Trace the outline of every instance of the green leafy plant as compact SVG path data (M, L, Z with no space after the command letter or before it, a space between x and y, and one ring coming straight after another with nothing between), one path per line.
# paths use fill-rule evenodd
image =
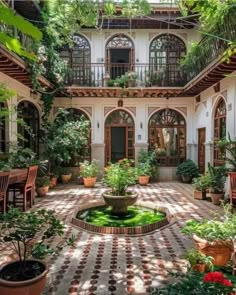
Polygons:
M180 164L177 168L176 174L178 175L189 176L193 178L193 177L197 177L199 173L199 171L197 165L191 160L189 159Z
M14 168L27 168L30 166L39 164L39 161L36 160L36 155L31 149L27 148L26 148L16 147L18 148L14 148L9 154L9 156L8 161L10 166Z
M0 171L10 171L11 169L11 167L7 162L3 161L0 160Z
M63 235L64 227L61 221L55 217L55 212L51 210L47 210L43 209L35 211L26 212L22 212L15 208L11 208L6 214L0 214L0 242L6 244L9 248L16 252L19 260L19 267L16 274L16 277L22 277L26 279L30 279L27 277L26 264L26 260L33 255L36 258L42 258L45 256L44 254L50 253L49 248L46 243L47 239L59 235Z
M149 162L145 162L147 163L139 163L136 169L136 172L138 176L151 176L152 172L152 168Z
M188 250L185 256L185 259L187 259L191 267L192 267L198 264L204 264L208 266L212 271L213 267L213 263L212 265L213 258L214 257L208 256L200 252L196 249L193 248L193 249Z
M85 178L90 177L96 177L98 173L98 161L94 159L91 162L91 163L88 161L87 160L80 164L80 172L81 176Z
M132 161L127 159L123 159L118 162L119 163L111 164L107 167L105 175L103 179L104 183L109 187L111 188L111 195L118 196L123 196L127 195L127 190L128 186L135 184L137 177L135 172L135 168L133 166L132 167L133 163Z
M211 181L210 175L207 173L200 175L199 177L193 178L192 184L195 189L195 190L204 192L210 187Z
M216 167L212 166L209 162L208 164L208 171L210 178L210 185L209 183L210 190L212 193L219 194L223 193L225 184L226 178L225 174L227 170L225 166L226 165Z
M45 187L50 186L50 181L49 177L45 176L43 177L37 177L36 180L36 187Z
M232 276L227 276L220 272L210 272L206 274L202 274L201 272L190 271L185 274L181 273L170 273L171 276L178 279L178 281L168 285L164 287L160 287L154 290L151 294L154 295L196 295L200 294L209 295L230 295L228 294L234 295L235 288L234 286L235 282L235 278Z
M154 177L158 176L159 172L159 166L156 155L155 151L149 151L141 150L138 155L138 164L143 164L148 163L150 165L151 169L151 176Z
M71 174L71 171L69 167L60 167L59 172L60 175L67 175Z
M228 139L224 138L220 139L217 143L217 146L220 150L223 161L224 160L231 165L230 170L236 171L236 140L231 138L230 134L228 134Z
M204 219L200 221L192 220L187 221L185 225L182 230L182 232L189 236L196 235L201 238L205 239L208 241L220 240L235 239L236 235L236 216L230 212L230 206L228 206L230 205L224 206L224 217L216 215L216 217L210 220L206 220Z

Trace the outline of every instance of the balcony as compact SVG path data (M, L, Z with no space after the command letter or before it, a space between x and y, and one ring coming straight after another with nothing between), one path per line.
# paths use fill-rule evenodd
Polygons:
M156 65L138 63L138 64L113 63L108 65L103 63L92 63L87 65L77 64L73 64L73 69L69 71L69 73L66 79L66 85L69 86L69 85L81 87L120 87L124 88L131 87L183 87L186 83L186 78L176 67L165 65L167 66L157 69Z

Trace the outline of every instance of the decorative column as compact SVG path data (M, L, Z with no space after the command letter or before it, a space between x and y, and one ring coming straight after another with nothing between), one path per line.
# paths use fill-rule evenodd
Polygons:
M135 154L135 163L137 166L138 158L140 151L148 151L148 143L136 143L134 144Z
M9 148L11 149L12 147L17 145L17 135L18 131L17 126L17 112L16 108L17 104L17 96L13 96L9 101L9 106L8 108L10 112L9 119L9 124L8 124L6 132L8 132L8 140L10 145Z
M207 165L208 167L208 162L213 165L213 160L214 150L214 146L213 142L208 142L206 143L205 144L205 167L206 171L208 168Z
M193 160L196 164L198 160L198 144L194 143L190 144L187 144L187 159L190 159Z

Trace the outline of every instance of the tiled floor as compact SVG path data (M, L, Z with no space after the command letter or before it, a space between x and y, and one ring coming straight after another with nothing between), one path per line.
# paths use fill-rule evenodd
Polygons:
M182 234L180 230L185 221L190 218L200 219L209 217L220 208L206 201L193 200L191 185L176 183L157 183L144 187L136 186L135 190L139 193L139 199L155 206L159 205L168 207L177 222L159 231L138 237L131 237L104 235L97 235L80 230L70 225L71 217L78 207L86 202L95 203L100 200L104 188L98 184L95 189L86 189L78 185L59 186L50 192L47 198L39 199L36 205L37 208L46 208L55 209L59 217L66 222L66 229L65 234L61 240L56 239L51 241L52 245L59 245L62 249L49 260L50 269L47 289L44 294L51 295L99 295L148 294L151 288L164 283L168 281L167 270L179 270L186 266L182 255L192 244L191 240ZM8 249L0 246L0 262L10 259ZM73 234L75 238L75 247L68 246L66 241Z

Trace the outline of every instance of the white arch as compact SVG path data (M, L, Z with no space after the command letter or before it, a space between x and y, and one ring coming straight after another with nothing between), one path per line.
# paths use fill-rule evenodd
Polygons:
M132 41L134 47L135 49L135 43L133 37L128 34L129 33L123 32L125 33L121 32L123 33L115 33L111 36L108 36L105 40L105 50L107 47L107 43L108 45L109 41L111 41L115 36L122 35L128 38Z
M187 118L186 114L185 114L177 108L175 107L169 106L168 109L176 111L176 112L181 114L185 120L185 125L187 128ZM149 127L149 122L151 118L154 114L159 112L165 109L167 109L167 107L162 107L160 108L159 108L153 111L148 117L148 125Z
M71 107L60 107L60 109L68 110L71 109L76 109L87 115L88 119L89 119L91 124L92 124L92 119L90 114L86 111L80 107L75 107L71 106L73 107L69 106ZM59 113L58 110L53 116L53 121L55 120Z
M105 126L106 121L110 114L112 114L114 112L121 110L127 112L131 117L133 121L135 127L135 118L133 114L128 110L124 107L118 107L114 109L113 109L107 113L105 117L104 118L104 128Z
M211 120L211 137L214 141L214 137L215 121L214 123L215 117L215 112L217 107L220 100L221 99L223 99L225 103L226 107L226 119L227 117L227 103L226 96L225 98L222 94L218 94L214 102L213 103L211 110L211 118L210 116ZM226 135L227 133L227 118L226 120Z
M155 39L162 35L169 35L173 35L177 37L181 40L182 40L185 45L186 49L187 52L187 40L186 40L181 36L177 33L173 32L172 32L169 34L167 33L169 32L159 32L161 33L157 33L157 35L156 35L150 40L149 45L149 52L150 50L150 46L154 39Z
M79 33L75 33L74 36L78 35L79 36L83 37L85 40L86 38L86 40L88 43L90 47L90 53L91 51L92 46L91 48L91 42L88 37L80 32Z
M37 110L39 114L39 121L41 121L42 110L41 108L33 99L29 98L23 98L18 101L17 102L16 108L18 108L18 105L22 102L24 101L29 102L33 104Z

